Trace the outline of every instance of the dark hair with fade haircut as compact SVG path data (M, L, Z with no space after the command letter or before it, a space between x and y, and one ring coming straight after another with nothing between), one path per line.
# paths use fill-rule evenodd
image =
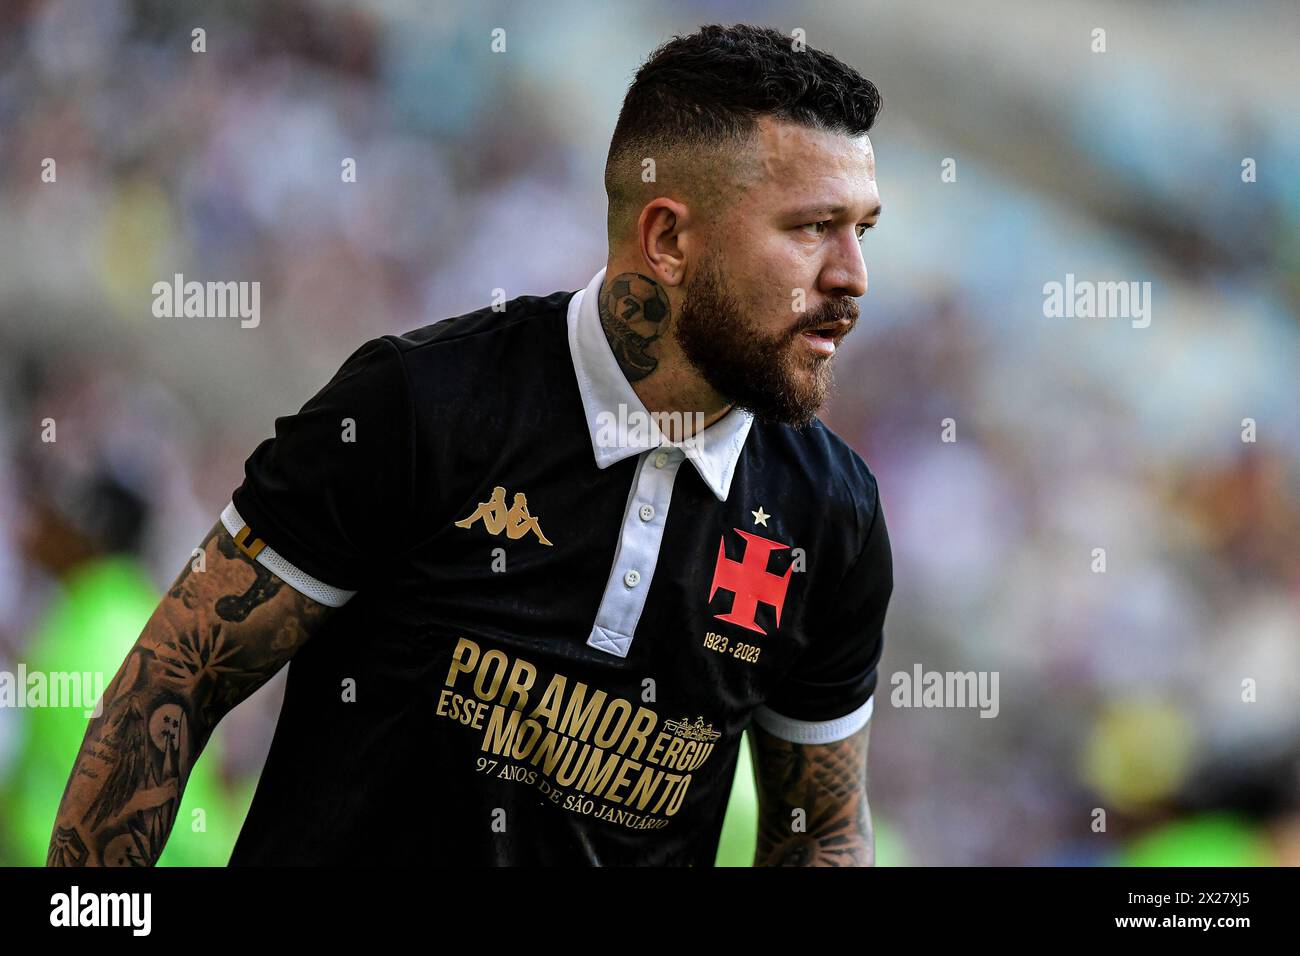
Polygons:
M792 39L771 28L742 24L727 26L713 24L687 36L676 36L656 49L638 71L626 95L612 136L604 177L608 197L610 241L641 195L641 160L675 153L701 160L707 152L744 145L754 133L763 115L850 136L864 134L872 127L882 103L878 87L832 55L809 47L796 51ZM703 184L705 202L719 191L717 181ZM711 174L719 178L724 172L718 168Z

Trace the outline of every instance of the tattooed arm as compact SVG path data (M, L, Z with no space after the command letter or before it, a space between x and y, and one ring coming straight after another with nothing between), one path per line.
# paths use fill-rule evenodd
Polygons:
M60 804L46 865L154 865L161 853L175 819L188 776L220 719L274 675L301 646L330 610L289 587L261 564L251 559L218 521L203 542L203 572L188 566L166 593L104 694L101 712L91 720Z
M758 798L758 841L754 866L874 866L874 838L867 795L866 768L870 723L848 738L828 744L795 744L776 737L752 723L748 730Z

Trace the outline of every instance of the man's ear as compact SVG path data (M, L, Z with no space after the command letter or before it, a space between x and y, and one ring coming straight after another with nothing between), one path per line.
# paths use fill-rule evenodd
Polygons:
M685 234L691 225L690 211L686 205L668 197L657 197L642 209L637 226L641 257L645 266L647 276L666 287L675 287L685 279L687 250L690 243Z

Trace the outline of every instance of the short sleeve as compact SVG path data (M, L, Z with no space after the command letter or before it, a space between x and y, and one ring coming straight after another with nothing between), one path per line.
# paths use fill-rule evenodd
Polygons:
M870 720L877 681L877 668L883 649L883 625L893 587L892 556L885 520L878 493L872 520L864 547L846 576L819 633L812 640L778 688L754 712L754 722L774 736L800 744L828 743L846 738L861 729Z
M245 551L301 593L329 606L340 606L374 581L377 572L400 546L396 539L413 492L412 421L403 361L396 345L380 337L364 344L345 361L331 380L295 414L275 419L275 435L257 446L245 463L245 476L222 515L223 524Z

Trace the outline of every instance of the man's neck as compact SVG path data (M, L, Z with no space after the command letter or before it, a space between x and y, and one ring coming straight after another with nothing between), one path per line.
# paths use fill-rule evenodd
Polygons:
M620 368L647 411L663 416L665 436L674 442L690 437L724 417L733 408L687 362L672 336L676 306L669 290L642 273L609 263L599 296L598 309L603 330Z
M708 394L699 394L698 376L682 367L681 363L663 363L656 371L632 384L634 390L650 413L665 413L663 430L670 440L677 441L690 437L724 417L733 408L705 384L703 388Z

